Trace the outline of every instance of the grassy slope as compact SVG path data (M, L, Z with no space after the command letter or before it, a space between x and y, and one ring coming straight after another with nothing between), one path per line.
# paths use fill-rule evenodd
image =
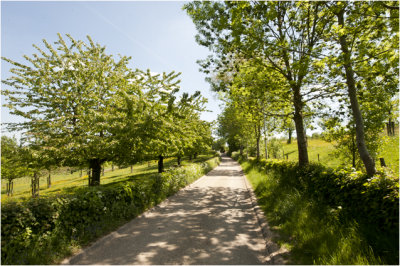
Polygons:
M335 148L333 144L320 139L308 139L308 153L310 161L318 162L318 154L319 156L319 162L327 166L331 167L335 167L340 164L340 160L332 155ZM294 161L298 161L297 142L296 140L293 140L291 144L288 144L285 142L282 143L285 156L288 155L288 159Z
M320 139L308 139L308 150L309 160L314 162L318 162L318 153L319 155L320 163L326 166L335 168L336 167L343 163L341 158L337 158L332 154L335 149L334 144L325 141ZM391 137L387 137L387 140L383 146L381 151L378 156L378 158L384 158L386 163L388 167L394 171L398 176L399 172L399 135ZM282 143L285 156L288 154L288 159L292 161L298 161L297 143L295 139L291 144L287 144L284 140ZM378 167L380 165L379 160L375 162ZM351 165L350 160L347 164Z
M71 175L70 172L63 169L63 171L56 174L52 175L52 184L51 188L47 188L46 176L40 177L40 196L48 196L52 195L73 193L75 189L83 186L87 186L88 182L88 176L84 173L82 177L80 177L80 171L75 172ZM115 183L129 181L137 181L146 182L149 176L157 172L157 161L151 161L149 166L148 162L138 164L134 165L132 173L130 167L121 169L114 167L114 171L111 171L111 167L106 167L104 176L101 176L101 184ZM2 179L1 200L3 202L12 199L14 200L28 198L31 196L30 185L30 178L26 177L14 180L14 194L12 197L8 197L5 193L6 183ZM169 158L164 160L164 167L167 169L176 163L176 159ZM212 157L207 155L200 155L194 162L199 161L203 161ZM191 162L182 160L182 165L188 164Z
M380 157L384 158L387 166L391 169L398 175L399 175L399 135L391 137L387 137L387 140L383 146L379 156Z
M344 222L340 221L338 216L335 211L312 200L305 195L300 193L297 189L279 181L279 177L273 176L269 176L253 166L248 161L241 164L257 195L259 204L263 210L272 229L277 232L280 237L274 240L290 250L290 260L291 264L357 264L361 265L370 264L383 264L380 258L376 257L371 250L365 243L365 241L359 232L357 224L351 221Z

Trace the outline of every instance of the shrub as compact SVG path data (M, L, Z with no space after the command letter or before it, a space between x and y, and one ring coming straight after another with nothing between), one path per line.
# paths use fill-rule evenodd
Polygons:
M313 163L301 168L297 163L289 161L273 160L260 160L250 159L247 163L268 175L275 183L275 189L290 191L294 189L299 192L302 199L317 203L321 211L325 209L344 223L351 223L355 220L364 238L379 256L388 257L392 256L388 261L393 261L398 254L399 216L399 187L398 178L381 170L373 177L369 179L366 174L358 172L351 168L347 169L336 169L328 168L320 164ZM256 193L262 194L266 186L260 182L260 186L256 188ZM237 156L239 161L244 161L243 157Z
M161 174L155 174L148 184L144 184L128 182L123 184L112 184L96 187L84 187L77 190L73 195L49 198L36 198L17 203L12 201L2 204L1 257L3 264L48 264L60 257L67 255L70 247L73 243L84 244L106 231L119 225L119 222L132 218L176 192L183 187L212 169L219 163L219 157L200 163L192 164L186 167L176 168Z

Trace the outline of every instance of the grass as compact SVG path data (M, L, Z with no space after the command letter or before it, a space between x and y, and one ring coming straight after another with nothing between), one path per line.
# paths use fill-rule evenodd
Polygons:
M318 162L326 166L330 167L335 168L346 163L340 158L336 157L333 153L335 149L334 143L328 142L321 139L314 139L310 138L308 141L308 154L310 162ZM384 144L381 149L379 153L376 161L376 165L380 166L379 158L384 158L387 166L389 168L397 175L399 175L399 135L388 137L386 135ZM288 160L293 161L298 161L298 154L297 141L294 139L291 144L287 144L286 141L282 141L282 145L283 153L288 156ZM348 165L351 166L351 161L347 161Z
M327 166L332 167L336 167L340 165L341 161L333 155L335 149L334 144L320 139L308 139L308 155L310 161L319 162ZM291 144L287 144L286 141L282 142L284 154L288 156L288 160L294 161L298 161L298 155L297 140L294 139Z
M59 168L51 178L52 184L50 188L47 188L47 175L40 178L40 196L51 196L68 194L72 194L78 188L88 185L88 177L84 170L82 177L79 170L71 174L68 168ZM115 166L113 172L111 166L106 166L104 176L101 176L101 184L115 183L129 181L147 182L149 176L150 176L158 171L157 161L150 161L133 165L132 174L130 167L120 169ZM31 181L30 177L25 177L14 180L14 194L10 197L6 195L6 183L2 179L1 194L1 202L5 202L9 200L23 200L31 197ZM191 161L187 160L182 160L181 164L184 166L194 162L204 161L212 157L211 155L199 155L196 159ZM164 166L166 170L176 164L177 164L176 158L168 158L164 160Z
M397 175L398 177L399 173L399 136L397 135L395 136L386 137L386 140L378 157L380 158L384 158L387 166L388 167L394 171Z
M313 200L293 187L279 180L279 176L272 176L263 172L253 165L248 162L243 162L241 165L253 187L258 198L258 202L265 214L273 231L277 232L279 236L275 241L290 250L290 256L289 260L291 264L359 264L363 265L370 264L376 264L393 263L393 261L384 261L373 253L372 249L368 246L363 236L357 223L350 219L341 219L336 211Z

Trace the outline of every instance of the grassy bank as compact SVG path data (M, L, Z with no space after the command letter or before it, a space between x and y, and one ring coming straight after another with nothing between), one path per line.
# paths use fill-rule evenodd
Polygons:
M335 148L334 143L324 141L323 139L309 138L308 141L308 154L310 162L317 162L322 164L328 167L332 167L334 168L343 165L351 166L351 161L345 161L341 158L336 157L334 154ZM380 166L379 158L384 158L387 166L396 174L399 175L399 136L398 135L394 136L385 136L385 140L383 145L380 150L376 160L376 165ZM278 157L282 159L285 153L285 160L287 155L287 160L297 162L298 160L298 152L297 141L294 139L290 145L286 141L282 141L282 154Z
M258 202L263 210L270 225L274 231L278 232L279 237L276 241L290 250L290 263L296 264L398 264L398 227L393 233L379 230L373 224L368 229L368 222L359 222L341 206L331 207L335 204L327 204L328 200L319 200L312 194L311 190L303 189L295 176L285 176L285 170L281 167L287 163L283 162L275 171L269 171L253 161L246 161L242 160L241 164L258 197Z
M72 173L69 168L66 167L55 170L51 177L52 183L50 188L47 187L47 175L40 177L40 196L46 196L44 197L69 194L73 194L76 189L88 186L88 178L87 174L84 170L81 177L81 171L79 170ZM105 168L104 175L102 175L100 180L102 185L119 182L131 181L138 182L149 182L148 178L159 171L157 161L153 161L138 163L132 166L132 171L130 166L122 168L115 166L114 171L110 164L106 165ZM31 181L30 177L25 177L14 180L14 194L10 197L6 195L6 181L2 179L1 200L2 203L10 200L25 200L31 198ZM187 160L182 160L182 166L188 165L192 163L201 162L209 159L214 155L199 155L197 159L191 161ZM176 158L168 158L164 160L164 165L167 170L177 164Z
M78 249L85 246L118 227L175 193L183 187L197 179L218 165L219 157L209 158L203 157L196 163L188 163L184 166L178 168L172 167L167 171L161 174L155 173L145 173L139 178L129 179L129 175L125 177L115 176L118 181L95 187L82 186L74 188L66 194L52 195L35 199L19 200L13 200L2 203L2 236L1 240L2 250L1 256L2 264L55 264Z

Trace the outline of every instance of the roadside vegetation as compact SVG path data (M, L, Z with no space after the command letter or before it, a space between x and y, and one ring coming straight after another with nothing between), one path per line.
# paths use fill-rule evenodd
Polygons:
M308 168L302 168L293 162L274 159L257 161L255 158L247 160L234 152L233 157L239 160L258 197L258 201L264 212L272 230L278 233L275 241L289 250L291 264L363 265L386 264L397 264L399 259L398 228L399 224L398 193L398 178L388 175L383 172L371 180L364 174L347 171L336 172L332 169L313 163Z
M159 203L217 166L219 162L219 157L214 155L200 156L195 162L186 162L180 167L173 167L172 163L168 170L162 173L158 173L154 166L146 167L141 171L135 174L123 173L127 169L121 169L119 174L115 173L113 181L99 186L91 187L79 185L74 187L68 186L64 187L61 194L49 193L38 198L30 198L23 200L9 200L2 203L2 264L58 264L62 259L107 233L114 230L136 216Z

